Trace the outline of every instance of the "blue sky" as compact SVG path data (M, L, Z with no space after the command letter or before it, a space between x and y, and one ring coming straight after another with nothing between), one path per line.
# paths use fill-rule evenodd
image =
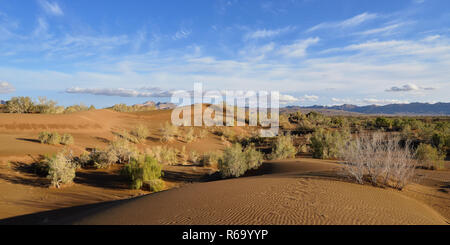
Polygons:
M309 105L317 104L328 105L348 103L360 105L417 102L449 102L450 82L450 0L398 0L394 1L372 0L304 0L248 1L228 0L156 1L140 0L126 1L112 0L78 1L48 0L0 0L0 99L7 99L13 96L46 96L64 105L82 102L102 107L117 103L138 103L148 100L166 100L163 92L174 89L193 89L193 82L202 82L207 89L279 90L284 104Z

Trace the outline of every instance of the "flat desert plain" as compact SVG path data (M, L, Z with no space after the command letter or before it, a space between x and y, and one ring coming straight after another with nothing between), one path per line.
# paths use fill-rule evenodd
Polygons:
M161 143L159 129L162 124L170 120L171 110L165 110L131 113L122 113L109 110L95 110L62 115L26 114L0 114L0 224L290 224L294 225L371 224L444 225L450 223L450 172L447 164L446 170L418 170L415 182L401 191L356 184L346 179L340 172L341 165L335 161L313 159L307 156L290 160L265 161L259 169L250 171L242 178L221 179L217 176L216 169L189 165L177 166L163 165L165 190L155 193L129 189L128 183L119 175L120 166L114 166L108 169L87 169L77 170L74 184L58 189L48 187L48 180L31 172L29 166L40 156L61 151L64 147L42 144L36 139L40 131L52 131L73 134L76 143L69 147L75 154L81 154L86 148L101 148L106 146L121 129L129 129L138 124L145 124L150 130L150 135L144 143L138 144L139 149L143 149L165 144L180 149L184 146L187 151L204 152L222 150L226 147L219 136L210 134L191 143L176 140L170 143ZM235 128L237 134L242 128Z

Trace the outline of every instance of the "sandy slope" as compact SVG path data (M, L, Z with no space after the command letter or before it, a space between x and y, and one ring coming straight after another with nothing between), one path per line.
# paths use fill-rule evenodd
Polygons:
M188 185L182 187L129 200L100 204L79 208L60 210L8 220L0 222L9 223L83 224L446 224L445 218L426 205L397 191L353 184L340 180L335 171L339 165L308 159L266 163L262 169L264 175Z
M425 171L427 183L421 185L413 184L403 192L358 185L344 181L336 173L338 165L331 162L311 159L302 159L294 161L270 162L264 164L262 169L251 174L258 176L204 183L188 184L183 187L132 199L52 211L0 222L41 223L45 220L49 223L80 224L444 224L450 217L449 171ZM121 129L130 129L141 122L149 127L151 134L147 142L139 147L144 148L160 144L158 128L170 118L170 111L158 111L135 113L120 113L107 110L97 110L63 115L32 115L0 114L0 218L42 211L133 197L142 193L128 190L114 173L88 170L79 171L74 185L60 190L46 188L43 180L25 171L21 168L39 155L60 151L63 146L50 146L36 142L37 134L44 130L72 134L75 138L75 145L70 147L76 154L89 147L104 147ZM188 144L178 141L171 142L169 146L200 152L223 149L224 146L219 137L210 134L207 138ZM210 170L185 167L165 167L168 176L178 180L197 181Z

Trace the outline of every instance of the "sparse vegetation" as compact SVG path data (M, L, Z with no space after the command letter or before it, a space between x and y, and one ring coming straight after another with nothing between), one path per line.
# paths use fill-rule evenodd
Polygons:
M33 101L33 99L29 97L14 97L10 99L12 100L7 101L4 109L6 113L17 113L21 114L26 113L54 114L70 113L74 112L92 110L96 108L93 106L88 107L82 104L78 105L70 106L66 108L62 106L57 106L57 102L52 100L48 100L47 98L43 97L39 97L38 102Z
M195 135L195 131L193 127L189 127L189 129L184 134L183 138L186 143L190 143L194 141L195 141L196 137Z
M192 151L189 152L189 160L192 164L196 165L194 164L199 164L200 156L197 152L192 150Z
M175 136L177 135L178 131L178 127L168 122L167 122L160 128L161 136L161 141L164 142L168 142L172 141Z
M74 139L72 135L66 133L61 136L60 144L61 143L63 145L73 145L74 143Z
M209 167L216 167L217 169L220 160L222 156L221 155L220 153L216 152L208 152L203 154L202 154L200 158L200 163L202 166Z
M146 140L149 135L149 131L147 127L145 125L141 124L140 124L137 126L132 130L131 130L130 134L136 138L138 142L142 143L143 142Z
M177 149L166 146L156 146L149 149L147 149L146 154L147 154L155 158L159 162L162 164L172 165L176 165L178 163L178 159L177 157L179 153Z
M134 112L147 111L151 111L156 109L156 107L152 106L145 106L135 105L129 106L125 104L116 104L109 109L111 109L118 112Z
M74 139L72 135L66 133L61 136L59 134L55 132L51 132L43 131L44 132L40 132L38 136L38 140L43 144L57 145L59 144L66 145L66 146L74 144Z

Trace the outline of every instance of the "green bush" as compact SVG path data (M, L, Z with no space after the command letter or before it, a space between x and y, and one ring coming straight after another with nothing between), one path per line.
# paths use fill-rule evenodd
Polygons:
M59 153L51 157L48 157L44 160L44 164L48 166L48 173L47 178L50 179L52 186L59 188L63 185L72 183L75 177L76 173L76 164L74 164L70 157L67 156L63 153Z
M244 155L242 153L242 146L239 144L234 144L230 147L226 148L224 152L223 157L219 162L219 169L221 174L224 178L229 177L238 177L244 174L247 170L247 165L245 161Z
M392 125L392 121L390 119L383 117L377 117L375 120L374 124L375 128L379 129L383 129L388 130L386 129L391 129Z
M261 152L257 151L253 144L251 145L246 148L245 149L243 153L247 166L248 169L256 169L260 167L263 161L263 155Z
M348 132L343 132L335 131L331 132L323 129L320 129L311 135L311 145L312 155L314 158L325 159L335 159L339 157L340 150L345 143L349 140L350 136Z
M144 189L151 192L158 192L163 190L165 185L164 186L164 181L160 179L152 179L143 183L143 189Z
M295 158L297 151L293 144L293 140L291 136L289 135L282 135L277 137L275 142L273 146L273 151L270 157L272 159L284 159Z
M223 178L230 177L238 177L243 175L247 170L251 169L255 169L259 167L262 163L263 157L261 153L257 151L253 146L247 147L244 151L239 143L235 143L230 147L226 148L223 154L223 156L219 161L218 167L221 174Z
M155 182L152 186L153 191L158 191L164 186L156 184L157 181L153 181L160 179L162 175L161 165L157 161L156 159L148 155L141 155L137 157L132 159L129 163L125 165L121 172L121 174L127 178L131 183L131 187L134 189L141 189L145 182L151 181Z
M72 135L66 133L61 136L60 143L63 145L73 145L74 143L74 139Z
M418 147L415 154L415 158L422 164L426 167L430 168L431 169L439 169L443 168L442 164L443 166L444 155L440 153L437 149L432 146L428 144L421 143Z

